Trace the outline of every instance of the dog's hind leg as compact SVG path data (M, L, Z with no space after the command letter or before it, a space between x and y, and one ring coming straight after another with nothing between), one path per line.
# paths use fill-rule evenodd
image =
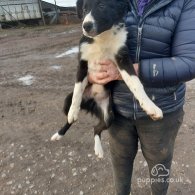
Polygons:
M81 109L85 110L93 115L94 115L99 119L99 123L94 127L94 139L95 143L94 147L95 153L99 158L103 158L103 151L101 143L101 135L102 131L108 129L111 123L114 116L113 115L111 101L109 95L103 97L105 98L97 98L97 96L96 94L96 98L92 97L88 99L87 98L82 101L81 105Z
M107 129L107 127L106 123L102 120L101 120L98 125L94 127L94 139L95 143L94 147L95 155L97 155L98 158L103 158L103 154L104 154L101 142L101 132L106 129Z
M68 130L72 124L71 124L67 122L62 128L51 137L51 141L57 141L61 139L62 139L62 138ZM66 96L64 103L64 105L63 110L66 116L67 116L68 113L71 105L72 101L73 92L71 93L70 94Z
M112 111L112 107L110 97L107 97L107 98L101 101L101 103L99 102L100 109L98 115L99 113L99 117L100 121L97 126L94 127L94 134L95 146L94 144L95 155L99 156L97 157L99 158L103 158L103 150L101 142L101 135L102 131L108 129L111 124L112 121L114 116Z
M68 130L72 124L69 124L68 122L63 126L65 127L63 127L51 137L51 141L57 141L61 139L62 139L62 138Z
M68 115L69 110L72 103L72 99L73 93L72 91L71 93L67 95L64 101L63 111L66 116Z

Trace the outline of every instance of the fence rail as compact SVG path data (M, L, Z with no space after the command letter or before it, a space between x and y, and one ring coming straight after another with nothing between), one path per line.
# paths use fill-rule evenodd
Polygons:
M6 22L23 20L32 19L37 19L41 18L41 13L39 4L38 0L1 0L0 3L0 22Z

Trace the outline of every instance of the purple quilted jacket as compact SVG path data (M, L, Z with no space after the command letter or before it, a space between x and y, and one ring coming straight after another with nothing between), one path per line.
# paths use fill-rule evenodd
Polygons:
M151 0L137 0L138 2L137 1L138 5L138 14L141 16L143 14L144 8L150 1Z

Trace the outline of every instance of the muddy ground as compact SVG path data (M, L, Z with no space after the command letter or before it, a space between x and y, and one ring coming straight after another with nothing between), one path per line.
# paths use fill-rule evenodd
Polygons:
M50 137L56 130L62 126L65 119L62 111L63 100L65 95L72 90L74 81L77 61L76 51L80 34L80 29L78 25L71 26L58 26L3 30L0 31L0 190L0 194L5 195L15 194L20 195L28 195L32 194L49 195L53 194L62 195L114 195L112 174L107 131L103 135L103 146L105 151L105 155L104 159L100 160L95 157L93 150L93 132L91 131L94 121L91 117L82 113L79 120L66 135L62 141L54 143L50 141ZM182 126L177 138L171 176L174 181L170 184L169 195L195 195L195 97L195 81L190 81L188 86L185 109L186 115ZM132 185L132 195L150 195L150 185L144 181L139 183L138 178L144 180L148 177L147 165L139 149L135 162Z

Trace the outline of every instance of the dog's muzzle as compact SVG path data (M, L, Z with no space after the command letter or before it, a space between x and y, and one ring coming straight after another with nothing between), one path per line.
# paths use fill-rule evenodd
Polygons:
M83 24L83 34L86 36L93 37L97 35L96 30L94 23L90 22L86 22L84 23Z

